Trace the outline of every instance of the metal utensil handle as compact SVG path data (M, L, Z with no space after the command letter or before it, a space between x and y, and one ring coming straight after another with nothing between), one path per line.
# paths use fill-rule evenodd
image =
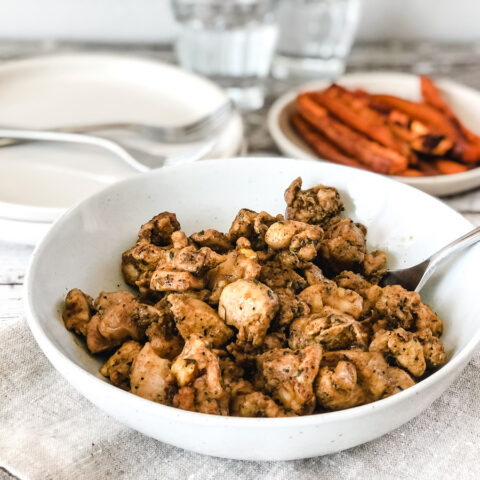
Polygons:
M480 226L471 231L452 242L438 251L430 257L429 262L424 274L415 291L419 291L430 277L439 265L453 254L474 244L480 241Z
M96 146L110 151L118 156L126 163L138 171L146 171L150 169L139 162L123 148L114 142L103 138L80 134L58 132L37 130L17 129L0 129L0 138L9 138L42 141L47 141L86 144Z

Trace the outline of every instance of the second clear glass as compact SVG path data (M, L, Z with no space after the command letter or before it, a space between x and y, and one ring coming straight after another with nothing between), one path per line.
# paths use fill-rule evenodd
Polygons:
M345 71L345 61L353 43L359 19L360 5L360 0L284 0L279 11L280 34L277 53L273 67L273 75L277 78L298 78L308 77L334 79Z
M246 110L258 108L263 105L264 91L264 80L268 76L278 37L277 10L280 0L172 0L173 10L180 28L176 49L179 62L183 67L212 79L225 88L240 109Z

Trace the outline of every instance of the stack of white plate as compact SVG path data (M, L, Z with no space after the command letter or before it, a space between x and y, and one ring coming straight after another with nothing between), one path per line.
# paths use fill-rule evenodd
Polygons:
M151 60L104 54L69 54L34 58L6 63L0 67L0 126L45 129L70 125L125 121L170 125L187 123L211 112L226 100L226 94L211 82L170 65ZM35 244L46 232L54 220L65 210L83 198L111 183L137 173L112 155L92 147L49 143L30 143L0 148L0 240ZM234 114L219 137L208 158L224 158L239 155L243 146L243 125L240 115ZM160 155L173 154L186 149L194 149L195 145L165 145L149 142L128 135L122 141Z

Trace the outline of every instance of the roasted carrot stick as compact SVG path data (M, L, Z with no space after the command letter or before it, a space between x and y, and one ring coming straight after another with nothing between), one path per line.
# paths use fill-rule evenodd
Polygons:
M452 160L446 159L439 159L434 162L437 168L441 174L453 174L460 173L464 172L468 170L467 166Z
M369 168L379 173L395 174L406 169L408 164L408 158L393 150L386 148L375 142L369 140L364 136L330 116L325 108L315 102L309 93L302 93L297 98L297 107L298 111L304 119L340 148L348 155L355 158L360 162Z
M441 112L447 117L453 126L458 132L467 142L462 158L464 161L471 162L478 161L480 158L480 137L472 132L462 124L446 102L442 98L438 89L430 78L422 75L420 78L422 96L427 103Z
M421 177L426 175L417 169L410 168L408 169L407 169L402 172L398 173L399 176L412 177Z
M379 113L369 109L368 106L359 105L359 102L354 102L355 98L349 98L348 93L334 85L323 92L316 92L312 94L314 99L329 111L333 115L349 126L381 144L391 148L403 154L408 155L408 150L403 143L395 139L391 131L385 123L385 119Z
M344 165L360 168L366 168L361 163L341 152L336 146L310 126L298 113L294 113L290 119L292 124L303 140L318 154L323 158L332 162Z

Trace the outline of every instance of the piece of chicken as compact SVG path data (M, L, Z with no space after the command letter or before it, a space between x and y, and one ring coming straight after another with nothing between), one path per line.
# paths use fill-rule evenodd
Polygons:
M271 418L291 416L269 396L257 391L251 391L253 392L239 394L233 397L230 404L230 413L232 416L245 417L266 417Z
M375 303L374 307L380 316L386 320L389 329L394 329L400 327L409 330L413 329L415 325L416 312L421 303L419 294L415 292L409 292L399 285L391 285L383 288L378 299Z
M306 302L310 307L312 313L322 312L324 305L333 308L340 312L346 313L356 319L359 319L363 310L363 300L361 296L352 290L345 289L337 286L334 281L326 280L324 282L309 286L298 295L300 299Z
M167 268L163 269L161 268L154 271L150 281L150 288L155 291L174 292L183 292L191 290L200 290L204 289L206 283L204 277L197 277L191 273L185 271L181 271L173 268Z
M87 328L87 346L92 353L97 353L101 351L107 350L119 345L129 338L136 340L141 340L144 335L149 319L140 316L140 305L137 299L129 292L101 292L94 303L94 307L97 312L91 319ZM142 312L147 318L149 312L143 306Z
M421 303L414 308L415 318L416 316L415 323L416 329L419 331L429 329L435 337L440 337L443 331L443 323L441 319L435 314L429 306L423 303Z
M258 377L257 382L267 394L271 394L273 398L281 403L287 410L300 415L311 414L315 408L315 396L313 390L313 384L318 372L322 355L322 348L318 345L312 345L299 350L283 349L269 350L257 358Z
M437 336L433 335L430 329L427 328L414 333L414 336L422 346L425 360L428 368L436 368L446 363L446 357L443 343Z
M340 410L364 404L369 402L369 397L358 381L357 370L354 364L348 361L343 360L338 362L335 366L330 367L326 366L321 368L315 382L315 392L317 403L324 408L330 410Z
M407 372L400 368L394 367L388 367L387 373L389 380L389 384L386 389L384 393L383 398L390 396L405 390L416 384L412 378Z
M276 260L270 260L262 265L259 278L261 282L273 289L284 288L289 288L296 292L303 290L307 285L307 281L292 268L286 267Z
M180 225L175 214L168 212L162 212L154 217L148 222L141 226L138 236L138 242L150 243L159 246L163 246L170 245L172 233L180 229Z
M275 324L280 328L288 326L296 318L310 314L310 307L304 300L297 296L293 290L289 288L280 288L273 291L278 295L279 305L279 310L275 319Z
M154 351L149 342L147 342L136 356L131 369L130 378L131 392L146 399L154 401L161 404L170 405L175 391L175 380L170 371L170 362L166 359L159 357Z
M223 290L220 297L218 310L220 316L228 325L232 325L238 330L237 339L241 342L251 343L254 347L262 344L270 324L279 308L279 303L278 298L274 291L265 285L255 280L245 280L241 279L234 282L226 286Z
M343 205L338 192L335 188L321 185L316 186L307 190L301 190L303 180L299 177L291 183L285 192L285 200L287 205L286 214L287 220L294 220L307 223L320 225L327 219L340 213L343 209Z
M322 366L335 367L341 361L345 361L354 364L357 372L358 382L363 388L368 401L380 399L389 384L389 380L387 374L388 366L382 354L378 352L366 352L355 350L341 350L339 351L325 352L322 359Z
M104 376L110 379L111 383L116 386L128 391L130 390L130 374L132 369L132 365L134 360L142 348L142 345L135 341L131 340L123 343L120 347L107 361L100 369L100 373Z
M386 274L387 270L386 269L387 258L386 253L380 250L376 250L366 254L364 259L363 266L363 271L366 277L371 281L375 283L378 283L382 277Z
M341 219L337 217L331 220L325 230L325 235L321 245L319 254L333 272L340 272L343 270L357 269L362 267L365 259L366 251L366 228L362 225L358 223L354 223L351 219Z
M421 376L425 372L426 364L423 352L423 348L419 341L414 336L411 332L408 332L402 328L398 328L392 331L388 331L382 329L376 332L369 347L369 351L374 352L380 352L392 356L400 367L404 368L417 377Z
M261 269L256 252L246 246L241 246L230 252L226 256L225 261L209 271L206 276L208 287L212 292L209 302L213 304L218 304L223 288L227 285L239 279L253 280L259 277Z
M360 274L345 270L336 276L334 280L336 284L340 287L354 291L361 295L364 298L366 298L368 290L372 287L372 283Z
M232 244L228 238L225 234L213 229L208 229L208 230L195 233L190 236L190 239L202 247L208 247L216 252L223 253L227 252L233 248Z
M223 387L219 359L208 347L207 342L198 335L191 335L186 342L183 350L171 366L171 371L175 376L178 384L181 388L174 398L173 403L175 407L206 413L224 415L228 415L228 396Z
M268 229L265 235L265 241L269 247L275 250L287 250L303 261L307 262L315 258L320 247L320 242L323 237L323 230L318 225L310 225L302 222L294 221L280 221L271 225Z
M131 285L136 286L143 284L145 280L150 278L152 272L156 269L158 264L164 253L164 248L148 243L137 243L136 245L122 254L122 272L126 282Z
M62 316L65 326L68 330L72 330L78 334L86 336L87 332L88 324L94 312L93 303L93 299L79 289L72 289L66 294L64 310Z
M339 312L329 307L324 307L323 312L313 314L296 319L290 326L289 344L290 348L298 349L310 345L321 344L327 350L337 350L354 348L361 349L366 349L368 342L368 333L364 326L349 315Z
M308 285L313 285L319 283L323 283L326 279L322 270L318 266L313 263L307 262L303 267L304 275L307 281Z
M262 211L258 213L248 209L241 209L235 218L229 230L228 237L231 242L234 242L243 236L248 239L255 250L260 250L265 248L266 246L264 238L269 227L278 220L283 220L283 215L272 216L266 212Z
M206 303L202 301L184 294L170 294L167 299L171 306L171 310L174 316L177 328L184 340L187 340L190 335L195 334L203 336L208 343L215 347L221 347L233 336L233 332L220 318L216 311Z

